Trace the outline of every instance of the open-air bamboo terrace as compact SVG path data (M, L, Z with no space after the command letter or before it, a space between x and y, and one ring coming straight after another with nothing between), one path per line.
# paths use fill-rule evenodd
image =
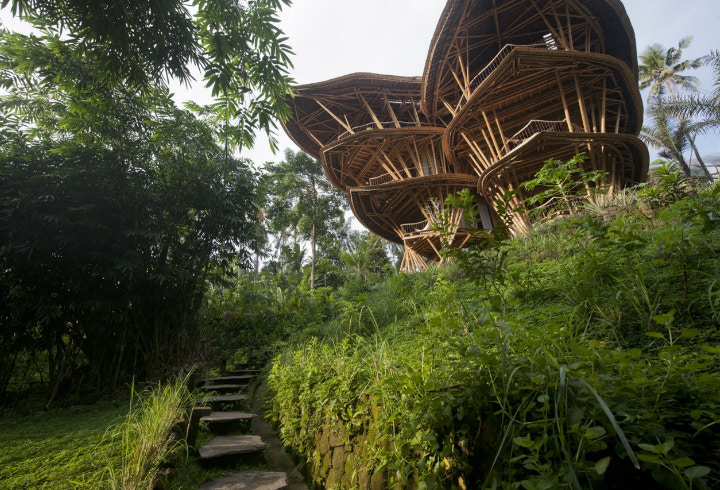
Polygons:
M516 191L512 204L518 208L530 194L520 187L550 159L567 159L578 153L587 153L586 170L603 170L608 176L596 185L608 186L609 193L646 178L649 152L637 136L642 123L642 104L637 86L637 66L634 34L621 1L612 0L448 0L436 29L422 77L404 77L359 73L295 88L295 93L288 96L294 116L284 124L289 135L303 150L320 160L330 182L349 196L351 207L358 220L372 232L405 246L404 269L421 269L426 260L440 260L442 246L466 247L477 228L492 229L495 218L492 204L507 191ZM483 218L481 223L456 223L452 229L453 237L442 237L436 226L438 206L447 196L465 189L470 190ZM530 225L526 216L516 215L511 229L520 234Z

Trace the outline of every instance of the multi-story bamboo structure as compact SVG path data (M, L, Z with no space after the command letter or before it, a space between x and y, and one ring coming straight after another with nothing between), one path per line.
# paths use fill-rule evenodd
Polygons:
M507 191L516 191L513 203L518 206L529 195L519 184L532 178L548 159L567 160L575 154L585 152L587 169L607 172L605 184L611 192L647 178L648 150L637 136L642 124L642 104L637 83L637 59L634 32L620 0L448 0L434 34L422 78L357 73L318 83L299 86L288 97L294 116L283 124L288 134L301 149L320 160L331 184L348 194L351 207L358 220L372 232L405 246L404 270L421 270L428 260L439 260L441 246L465 246L478 226L490 230L496 217L492 204ZM482 223L464 223L461 214L454 215L454 238L443 240L433 226L445 196L467 188L475 194ZM515 214L512 225L513 232L522 232L529 226L525 215Z

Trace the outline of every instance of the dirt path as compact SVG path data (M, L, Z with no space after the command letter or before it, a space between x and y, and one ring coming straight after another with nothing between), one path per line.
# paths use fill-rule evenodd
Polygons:
M265 414L263 404L265 397L265 392L266 386L263 378L253 391L251 403L252 412L257 415L252 421L252 425L253 433L261 436L262 440L267 444L266 455L267 462L272 471L285 472L288 476L288 490L308 490L308 487L301 472L297 468L293 458L283 450L282 444L270 425L265 420Z

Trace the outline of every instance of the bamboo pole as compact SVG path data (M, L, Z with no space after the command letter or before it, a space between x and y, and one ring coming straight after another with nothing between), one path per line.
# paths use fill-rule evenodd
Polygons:
M487 135L484 129L480 128L484 139L487 145L490 150L490 152L493 156L494 161L496 161L500 159L499 155L495 153L494 148Z
M607 99L607 78L603 77L603 86L601 108L601 116L600 133L606 133L606 121Z
M568 127L568 131L571 133L574 131L568 104L565 95L564 89L560 75L558 70L556 74L557 81L559 89L559 92L563 106L566 119L566 122Z
M372 108L365 98L361 92L355 91L362 104L365 108L375 123L378 129L383 129L383 125L376 115Z
M388 99L386 94L385 93L381 96L389 113L393 121L396 128L400 128L401 126L399 121Z
M582 90L579 80L577 76L577 73L573 71L573 76L576 90L578 98L578 102L583 122L584 132L591 132L587 111L583 97Z
M350 128L349 122L345 122L337 116L328 108L324 105L318 100L316 100L317 104L322 108L335 120L348 132L351 134L355 134L351 127Z
M506 138L504 134L497 115L497 113L493 108L493 117L496 123L499 133L501 140L502 138L503 145L503 149L506 153L508 152L507 143L508 139Z

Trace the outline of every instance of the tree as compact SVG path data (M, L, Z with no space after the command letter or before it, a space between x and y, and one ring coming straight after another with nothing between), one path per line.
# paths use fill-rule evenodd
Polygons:
M149 0L1 0L0 7L10 6L12 13L46 32L67 38L85 57L94 59L97 63L96 76L104 83L126 85L138 90L155 87L170 76L188 84L193 78L193 69L199 69L213 96L220 99L209 107L225 125L229 143L252 147L257 130L271 134L277 118L290 114L284 97L293 82L288 73L291 51L282 32L277 25L277 11L290 4L290 0L257 0L246 2L235 0Z
M178 364L197 347L195 321L211 272L239 255L246 260L248 248L256 238L255 177L244 161L229 157L217 140L214 128L187 110L177 109L165 87L148 87L140 94L131 87L105 82L103 64L83 53L73 42L50 34L39 37L1 32L0 37L0 79L9 92L0 98L3 116L0 143L0 298L0 371L3 390L19 368L33 362L43 366L50 402L64 382L80 371L109 386L135 375L146 376Z
M713 91L708 94L692 95L694 94L679 97L675 105L670 108L678 118L683 118L688 119L696 117L702 118L698 123L698 127L701 132L720 127L720 51L715 51L703 59L705 63L712 68L714 76Z
M372 277L376 279L383 274L390 263L386 249L387 241L382 238L367 231L359 232L355 242L355 247L351 250L343 251L341 254L342 259L346 266L356 279L365 282Z
M285 160L278 163L268 163L265 167L265 188L268 189L269 203L266 214L278 230L290 225L299 232L302 238L310 241L310 288L315 289L315 271L318 237L327 234L343 216L345 198L333 188L324 176L321 164L303 152L296 153L288 149L285 153Z
M536 174L534 179L522 183L523 188L533 192L536 188L541 189L525 199L531 213L536 214L550 215L554 213L572 213L575 201L589 194L590 183L595 183L604 178L605 173L599 170L589 171L583 170L582 165L588 157L583 153L574 155L568 162L552 159L547 160L543 166Z
M668 111L669 105L665 103L664 99L667 93L673 105L677 104L681 91L696 91L699 84L697 77L682 74L687 70L699 68L704 63L702 58L687 60L682 59L683 50L689 47L692 41L692 37L685 37L679 41L678 46L667 49L657 43L650 46L640 55L639 76L639 86L640 90L649 89L647 101L650 108L655 114L655 120L664 118L657 116L659 111ZM684 117L680 117L680 123L677 127L684 131L679 136L686 139L707 175L709 174L695 144L697 130L694 125L685 123ZM673 135L667 134L662 137L647 138L646 141L653 145L676 139ZM647 132L656 134L665 130L663 124L647 130ZM677 160L686 173L690 176L690 168L683 160ZM675 154L677 150L677 145L673 148L666 148L669 154Z
M673 107L661 99L654 98L648 108L648 112L652 125L644 127L640 135L641 139L647 144L658 149L661 157L672 160L678 164L685 175L690 176L691 172L690 168L684 157L684 153L688 146L687 134L690 121L686 118L681 119L673 117Z

